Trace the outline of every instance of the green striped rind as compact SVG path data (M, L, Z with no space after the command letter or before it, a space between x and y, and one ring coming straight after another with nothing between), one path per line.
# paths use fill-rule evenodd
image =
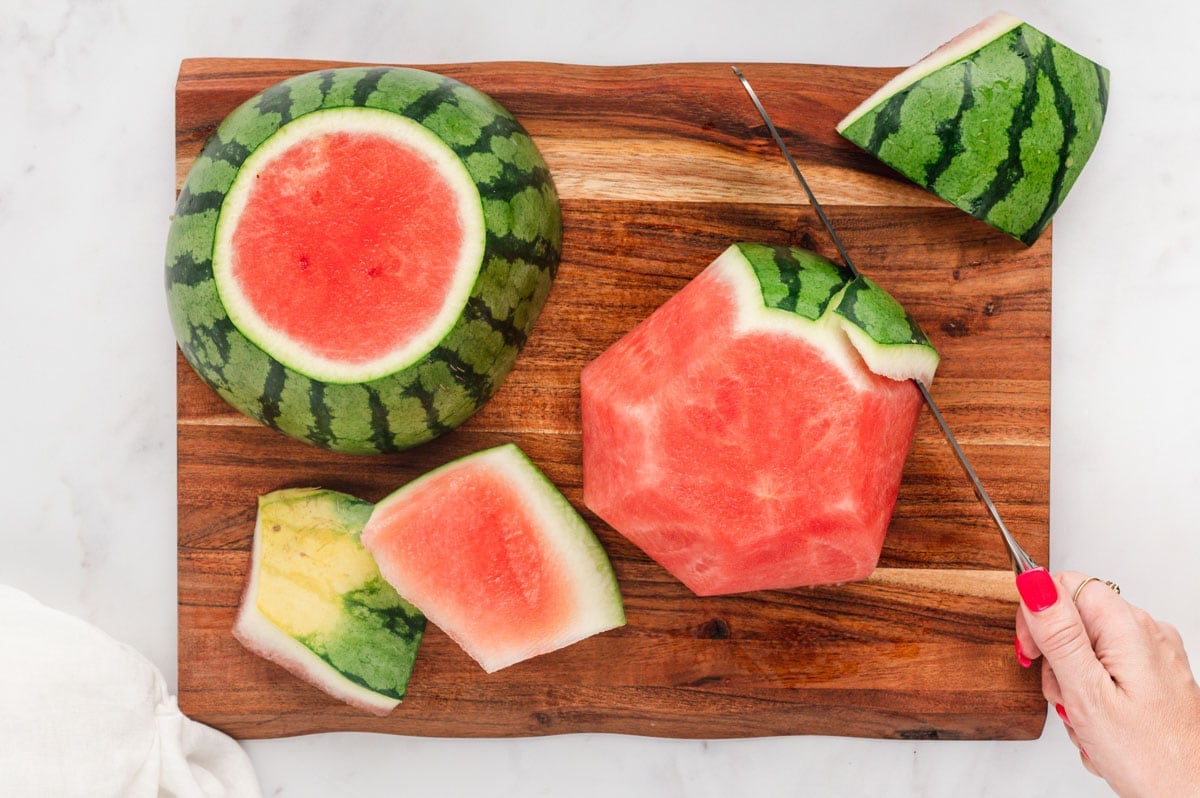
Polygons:
M562 234L559 201L549 170L532 140L514 117L489 97L453 79L420 70L383 67L322 70L281 82L246 102L226 118L199 154L180 193L166 248L166 286L170 314L181 351L203 380L231 405L272 428L325 448L354 453L395 452L426 442L463 422L490 398L509 372L547 298L559 262ZM322 382L282 365L245 337L230 320L216 290L212 262L216 223L225 196L245 158L283 125L312 111L348 107L378 108L412 118L439 136L461 160L479 189L486 230L485 252L479 276L458 322L434 349L402 370L370 382L343 384Z
M1026 244L1032 244L1044 230L1080 174L1098 141L1108 101L1109 71L1024 23L1020 23L970 54L928 74L896 92L841 130L842 135L926 189Z
M931 347L931 342L908 312L888 293L866 277L860 275L848 283L834 310L839 315L868 335L876 343L886 346L917 345Z
M896 379L916 379L927 385L931 383L939 361L939 356L928 338L910 314L889 294L868 278L860 275L847 284L833 312L846 321L844 328L851 341L872 371Z
M813 252L799 248L751 243L737 243L736 247L753 268L761 289L765 306L790 312L814 322L825 314L831 302L853 277L848 268L837 265Z
M252 569L234 633L249 649L273 660L337 697L378 713L394 707L404 696L426 625L426 618L383 579L373 559L359 539L374 505L348 495L323 489L299 488L275 491L259 498Z
M849 268L834 263L813 252L801 248L751 243L739 243L732 245L750 266L761 292L763 307L774 310L782 310L818 325L834 319L872 371L896 380L917 379L929 384L940 359L931 342L910 314L888 293L868 278L854 275Z

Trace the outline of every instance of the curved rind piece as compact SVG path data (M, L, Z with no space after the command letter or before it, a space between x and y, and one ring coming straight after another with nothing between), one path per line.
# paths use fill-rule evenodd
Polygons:
M844 319L843 328L856 348L872 371L896 380L915 379L928 386L932 382L939 360L937 351L911 315L889 294L868 278L859 276L847 284L833 312Z
M1007 15L997 15L952 41L895 78L848 115L837 127L842 135L906 177L963 210L1030 246L1041 235L1082 171L1098 142L1108 102L1109 71L1023 22Z
M561 252L562 230L559 200L548 168L528 134L511 114L483 93L452 79L420 70L390 67L355 67L307 73L271 87L242 105L225 119L198 156L179 195L167 242L165 280L171 319L181 351L200 377L233 407L274 429L324 448L362 454L398 451L429 441L463 422L490 398L508 374L548 296ZM313 379L271 357L236 328L222 304L213 275L213 249L222 204L242 165L263 142L292 120L322 109L375 108L410 118L438 136L458 156L478 188L486 234L480 270L457 323L430 351L394 373L364 382L337 383Z
M938 354L913 317L887 292L872 281L807 250L796 247L737 242L712 264L736 285L742 285L740 325L773 328L808 339L823 350L828 358L836 362L847 356L846 339L871 371L898 381L916 379L929 386L939 361ZM761 296L751 300L745 284L754 280Z
M233 633L246 648L339 699L373 714L385 715L402 701L427 621L385 581L359 537L373 507L370 503L338 492L312 488L278 490L260 497L254 536L251 567Z

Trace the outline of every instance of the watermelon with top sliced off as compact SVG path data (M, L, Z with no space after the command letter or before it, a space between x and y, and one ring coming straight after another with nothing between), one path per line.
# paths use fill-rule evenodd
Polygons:
M413 481L377 504L363 532L362 542L374 556L384 577L489 673L537 655L548 653L625 623L622 598L608 558L596 537L572 506L515 444L505 444L460 458Z
M954 38L887 83L844 118L836 128L844 136L908 178L968 213L1029 245L1040 236L1078 178L1097 144L1108 103L1109 71L1011 15L1000 12Z
M876 566L893 509L922 400L914 379L931 382L939 356L911 317L879 286L811 252L799 248L736 243L658 309L584 368L581 379L584 504L701 596L864 580Z
M534 142L511 114L488 96L451 78L412 68L367 67L321 70L281 82L247 101L225 119L197 157L181 191L169 235L166 258L167 303L181 351L202 379L235 408L288 435L334 450L355 453L395 452L428 441L461 423L491 397L510 370L548 295L561 253L561 213L552 177Z
M248 581L232 633L246 648L276 663L333 696L373 714L385 715L403 699L427 620L383 579L375 562L359 538L374 505L336 491L308 488L279 490L260 497Z

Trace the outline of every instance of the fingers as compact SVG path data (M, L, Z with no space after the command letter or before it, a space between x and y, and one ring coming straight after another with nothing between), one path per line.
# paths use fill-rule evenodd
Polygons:
M1093 703L1100 692L1112 689L1112 681L1093 649L1091 636L1071 598L1073 591L1087 577L1066 571L1057 580L1042 568L1022 573L1016 581L1022 600L1021 614L1031 647L1025 654L1032 658L1041 653L1054 675L1065 704ZM1019 632L1018 640L1024 644Z

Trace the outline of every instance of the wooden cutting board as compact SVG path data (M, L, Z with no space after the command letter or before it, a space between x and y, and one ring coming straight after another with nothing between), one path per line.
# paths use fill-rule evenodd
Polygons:
M683 64L601 68L529 62L432 66L491 94L520 118L543 152L561 193L565 230L562 263L550 299L516 367L494 399L460 429L411 452L369 458L329 453L282 436L230 410L178 359L178 568L180 705L187 714L244 739L352 729L430 736L521 736L590 731L693 738L810 734L919 739L1027 739L1040 735L1046 712L1036 670L1018 666L1012 645L1016 598L1004 546L927 411L919 425L879 569L865 583L699 599L582 506L578 382L580 368L674 293L735 239L800 244L834 257L833 248L727 64ZM374 501L423 472L468 452L507 441L517 442L586 517L611 556L626 602L628 626L488 676L436 627L428 630L405 701L386 718L364 716L244 650L229 633L248 566L257 495L286 486L324 486ZM1040 563L1048 560L1051 235L1029 249L908 184L835 135L835 122L898 70L775 64L742 64L860 268L893 293L917 318L943 354L932 392L1016 536ZM329 62L201 59L183 62L177 87L177 188L207 136L233 107L272 83Z

